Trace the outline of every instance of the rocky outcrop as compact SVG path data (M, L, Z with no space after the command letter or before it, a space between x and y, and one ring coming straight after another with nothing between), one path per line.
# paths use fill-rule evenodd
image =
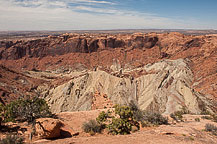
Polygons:
M101 50L113 48L127 47L138 48L150 48L154 47L157 43L158 41L158 37L148 36L139 36L133 37L130 39L115 36L109 37L96 37L77 35L61 35L63 36L55 37L50 37L42 39L31 40L27 41L14 41L16 42L11 41L7 42L8 41L1 41L0 44L0 59L7 59L14 60L19 59L26 56L29 57L40 57L61 55L69 53L89 53L96 52L98 49Z
M49 118L41 118L37 120L36 123L35 127L36 135L40 137L41 138L49 139L54 138L59 138L61 135L61 128L63 125L63 124L60 120Z
M47 81L40 79L34 78L22 73L15 70L10 69L0 65L0 103L5 104L14 100L15 100L20 97L24 97L28 95L33 96L38 96L38 93L35 91L39 85L47 83L45 82Z
M188 66L188 60L179 59L177 60L164 60L153 64L149 64L145 66L133 69L128 69L116 71L110 74L104 71L90 71L81 76L61 85L56 87L52 89L47 92L45 98L49 103L51 107L52 112L58 113L68 111L77 111L92 110L92 104L94 101L93 97L95 93L98 92L101 94L105 94L111 100L113 104L129 104L130 101L134 101L142 110L151 110L158 111L162 113L168 114L173 112L179 110L184 107L193 113L200 113L201 109L200 105L202 104L207 106L209 104L203 96L192 89L193 76L192 72ZM145 73L135 77L131 74L136 71L145 71Z

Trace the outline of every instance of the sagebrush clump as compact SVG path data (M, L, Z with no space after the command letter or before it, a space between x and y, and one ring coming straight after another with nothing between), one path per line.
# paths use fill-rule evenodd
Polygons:
M102 126L95 120L90 120L87 122L83 123L83 124L82 128L84 132L89 133L92 135L94 135L96 133L101 133L102 129Z
M130 103L130 105L129 106L123 105L116 105L114 106L115 110L113 111L101 112L96 119L97 124L94 122L92 125L94 124L94 128L96 125L98 126L102 129L100 130L107 128L109 133L112 134L116 135L120 134L122 135L129 134L136 129L139 130L140 128L140 123L144 126L159 125L164 124L168 124L168 122L167 118L163 117L161 114L152 112L145 112L140 110L134 103ZM86 130L89 126L88 123L84 123L83 128L84 131L89 133L90 131L91 130ZM134 130L132 128L133 126Z
M129 106L130 106L130 107L133 111L133 118L137 121L141 123L143 127L151 126L152 125L157 125L168 124L168 119L164 117L159 113L157 112L147 111L143 111L138 108L132 101Z
M211 124L206 124L205 127L205 131L211 132L212 134L217 136L217 127L215 125Z
M8 135L8 136L0 141L0 144L24 144L24 139L23 138L16 135Z

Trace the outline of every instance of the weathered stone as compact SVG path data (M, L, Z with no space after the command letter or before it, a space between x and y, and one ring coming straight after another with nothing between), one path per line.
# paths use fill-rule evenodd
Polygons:
M67 111L77 111L90 110L93 102L93 96L96 91L103 95L103 94L107 95L109 100L114 104L129 104L130 101L133 101L138 104L138 107L143 110L151 110L158 111L162 113L167 114L177 111L184 107L193 113L200 113L201 111L199 107L198 100L205 102L205 100L202 95L194 91L191 87L193 80L193 75L191 71L188 66L188 61L181 59L176 60L163 60L159 62L141 67L133 69L127 69L123 70L121 74L117 76L108 73L104 71L90 71L82 76L76 78L69 82L50 90L49 93L50 95L46 97L51 106L51 110L56 113ZM133 78L127 75L136 71L146 71L146 73L142 74L137 77ZM71 91L70 95L67 95L67 91L70 89ZM70 87L71 82L75 83L73 87ZM114 73L118 73L118 71L114 71Z
M35 127L36 129L36 134L41 138L49 139L54 138L59 138L61 135L61 128L63 125L63 124L60 120L49 118L39 118L41 119L37 119Z

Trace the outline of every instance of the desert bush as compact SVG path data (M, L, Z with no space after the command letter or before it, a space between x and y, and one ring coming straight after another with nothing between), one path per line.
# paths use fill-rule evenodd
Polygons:
M144 120L144 112L138 108L138 107L132 100L129 104L130 109L133 111L133 116L134 120L138 121L139 122L145 121Z
M205 131L211 132L212 134L217 136L217 127L212 124L206 124L205 127Z
M125 134L130 134L131 130L132 130L132 126L136 126L139 130L139 123L133 119L133 113L132 109L128 106L122 105L124 106L119 105L115 105L114 107L115 109L113 114L113 116L111 111L105 112L101 112L97 118L96 119L99 124L101 124L101 127L104 128L108 128L109 133L117 135L118 134L124 135Z
M142 127L145 127L153 125L157 125L168 124L168 119L164 117L159 113L157 112L153 112L143 111L138 108L137 105L136 105L131 101L129 105L130 109L131 108L133 112L133 117L134 119L142 124Z
M129 134L133 131L132 127L136 128L138 130L140 129L140 125L139 122L144 126L159 125L164 124L168 124L168 122L167 118L163 117L161 114L152 112L145 112L140 110L135 104L131 102L129 105L130 106L122 105L115 105L114 107L115 109L113 114L111 111L105 112L101 112L97 118L96 117L96 121L100 124L102 129L104 128L108 128L109 133L117 135L120 134L122 135Z
M117 105L113 108L115 108L115 114L116 116L112 118L111 124L110 122L107 126L109 130L109 133L117 135L118 134L124 135L126 134L130 134L131 129L132 131L132 126L135 126L139 128L139 123L133 119L133 113L132 109L128 106L125 106Z
M200 122L200 118L195 118L196 123L197 122Z
M201 118L203 119L212 120L212 117L208 116L202 116Z
M153 126L150 122L146 121L142 121L141 124L141 125L144 129L144 127L149 127Z
M164 117L159 113L155 112L145 112L144 115L144 121L146 121L154 125L159 125L168 124L168 119Z
M8 136L0 141L0 144L24 144L24 139L23 138L16 135L8 135Z
M211 113L207 110L202 110L200 114L201 115L210 115Z
M89 133L92 135L94 135L96 133L101 133L102 129L101 125L99 123L98 124L96 120L90 120L87 122L83 123L83 124L82 128L84 132Z
M213 114L209 115L211 116L213 122L217 122L217 115L215 114Z
M107 121L107 119L111 117L111 112L110 111L106 112L102 111L98 116L96 119L96 121L100 124L101 124Z
M108 125L109 133L117 135L119 134L123 135L130 134L130 132L132 129L132 125L129 120L125 119L117 118L113 118L111 123Z
M1 113L1 117L3 118L3 122L10 122L8 121L12 122L15 122L15 118L16 118L18 114L17 112L19 103L17 102L19 101L15 101L13 102L12 102L4 106L2 104Z
M208 116L202 116L201 118L203 119L212 120L213 122L217 122L217 115L213 114L212 114Z
M174 119L175 121L180 122L178 121L183 121L183 116L184 114L188 114L189 112L186 108L182 108L182 110L178 111L175 112L170 114L170 117Z
M22 121L25 121L32 122L36 119L38 118L51 117L53 116L51 112L50 111L49 107L44 99L39 99L41 98L34 97L33 99L21 100L19 100L19 105L17 113L18 113L18 119Z
M0 111L1 109L1 117L3 118L3 122L10 122L8 121L15 122L16 120L21 121L33 122L36 120L34 119L45 117L51 117L53 116L51 112L50 111L49 107L46 102L46 101L37 97L35 97L31 99L20 99L16 101L14 101L4 106L1 106Z

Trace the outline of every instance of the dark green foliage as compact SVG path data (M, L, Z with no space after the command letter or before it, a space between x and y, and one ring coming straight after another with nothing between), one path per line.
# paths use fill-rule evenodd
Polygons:
M212 120L213 122L217 122L217 115L213 114L212 114L208 116L203 116L200 118L205 119Z
M109 133L117 135L118 134L124 135L129 134L130 134L130 132L132 129L132 125L129 119L125 118L126 119L117 118L113 118L111 123L108 125Z
M202 110L200 114L201 115L210 115L211 113L207 110Z
M1 117L3 118L3 122L15 122L15 118L17 117L18 113L18 107L19 103L18 101L14 101L6 105L5 106L1 105Z
M90 120L87 122L83 123L83 124L82 128L84 132L89 133L92 135L94 135L96 133L101 133L102 129L102 126L99 124L98 124L96 120Z
M154 125L159 125L168 124L168 119L164 117L159 113L153 112L145 112L144 115L144 121L146 121Z
M45 100L35 97L32 99L20 99L16 101L14 101L4 106L1 106L0 111L1 109L1 117L2 117L4 122L10 122L8 121L15 122L16 120L21 121L33 122L35 119L45 117L51 117L53 116L49 109L49 107L46 102Z
M133 112L131 108L127 106L125 106L115 105L114 109L115 107L115 113L117 116L118 114L121 119L126 119L134 117L133 116Z
M101 124L107 121L107 119L111 117L110 114L112 113L110 111L106 112L102 111L98 116L96 119L97 122Z
M213 114L209 115L211 116L213 122L217 122L217 115L215 114Z
M206 124L205 127L205 131L211 132L212 134L217 136L217 127L212 124Z
M109 133L117 135L118 134L124 135L126 134L130 134L133 125L138 127L139 129L139 123L133 119L133 113L132 109L128 106L124 106L116 105L115 108L115 114L116 116L112 118L112 120L110 124L108 124Z
M46 102L45 100L35 97L33 99L21 100L19 100L18 114L18 116L19 120L24 121L33 122L35 119L40 118L48 117L52 117L52 113L50 112L49 107Z
M0 144L24 144L24 139L20 137L19 137L16 135L8 135L8 136L0 141Z
M129 106L133 112L133 116L134 120L141 122L144 121L144 112L140 110L136 104L132 101L131 101L129 105Z
M129 105L133 112L133 117L136 121L141 122L142 126L145 127L153 125L157 125L168 124L168 119L164 117L159 113L155 112L150 112L142 111L131 101Z
M208 116L202 116L201 118L203 119L212 120L212 117Z
M183 106L182 110L178 111L175 112L170 114L170 117L174 119L174 120L178 122L183 121L183 115L185 114L189 114L189 111L184 107Z
M195 118L196 123L197 122L200 122L200 118Z
M144 126L157 125L168 124L168 120L160 114L159 113L147 112L141 111L135 104L131 102L129 106L123 105L124 106L118 105L113 106L115 109L113 114L111 111L105 112L104 111L100 113L98 117L97 116L96 121L92 121L84 124L82 129L86 132L90 132L89 133L93 131L95 132L96 131L92 129L99 126L101 129L108 128L109 133L117 135L120 134L122 135L129 134L133 131L132 127L135 126L134 129L139 130L140 126L139 122ZM97 121L98 123L95 122Z

